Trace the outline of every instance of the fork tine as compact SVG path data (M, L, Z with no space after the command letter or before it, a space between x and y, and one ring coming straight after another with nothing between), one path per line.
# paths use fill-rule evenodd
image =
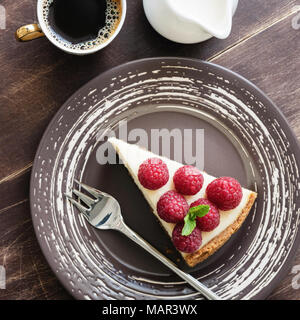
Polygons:
M78 210L86 216L88 216L89 213L88 209L76 201L71 197L69 195L65 194L65 195L70 202L75 206L76 206Z
M97 201L93 199L79 191L75 189L73 189L73 193L82 201L88 206L90 207L90 206L96 202Z
M93 188L75 179L74 180L75 182L85 190L89 192L92 195L97 198L100 198L98 197L103 195L100 192Z

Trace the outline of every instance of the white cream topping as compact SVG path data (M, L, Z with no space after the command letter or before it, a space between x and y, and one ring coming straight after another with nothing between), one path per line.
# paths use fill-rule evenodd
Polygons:
M183 164L155 154L134 144L129 144L116 138L109 138L109 142L113 145L123 163L133 178L136 184L142 192L144 196L153 210L154 213L171 238L172 238L172 232L175 225L176 224L164 222L157 214L156 205L160 197L166 192L170 190L175 190L174 184L172 179L177 169L184 165ZM140 164L150 157L159 157L165 162L168 168L170 178L166 185L157 190L148 190L141 185L138 179L138 172ZM238 207L232 210L226 211L220 211L220 225L211 232L202 232L202 243L199 249L206 245L211 240L222 232L228 227L235 222L248 202L249 197L252 192L250 190L243 188L243 197ZM186 199L189 205L200 198L206 198L205 190L208 184L216 178L204 172L202 172L204 179L204 183L200 191L196 195L190 196L185 196ZM183 257L187 255L186 253L180 252Z

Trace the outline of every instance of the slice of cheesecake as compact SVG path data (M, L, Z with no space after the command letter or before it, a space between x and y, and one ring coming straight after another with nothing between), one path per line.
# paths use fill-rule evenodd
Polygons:
M109 138L109 141L116 151L125 166L148 202L154 213L165 230L172 239L172 234L175 224L167 222L161 219L157 212L157 203L162 195L171 190L176 190L173 181L173 177L176 171L183 166L183 164L155 154L137 145L127 143L116 138ZM255 192L242 188L242 198L238 206L231 210L225 211L220 210L220 221L218 226L213 230L209 232L202 231L202 242L200 247L193 253L187 253L179 251L188 265L192 267L206 259L221 247L240 227L246 218L257 196ZM153 157L161 159L167 166L169 173L169 178L166 184L156 190L150 190L143 187L140 182L138 176L139 167L144 161ZM204 179L203 185L201 189L197 194L190 196L184 196L189 205L200 198L206 198L206 188L209 183L216 179L216 178L201 171Z

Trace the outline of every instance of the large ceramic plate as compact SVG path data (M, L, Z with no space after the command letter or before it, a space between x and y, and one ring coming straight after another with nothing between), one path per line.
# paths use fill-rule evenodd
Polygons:
M258 88L240 76L219 66L197 60L174 58L154 58L127 63L102 74L87 84L72 96L62 107L49 126L42 139L33 167L31 185L31 202L32 218L39 243L51 267L62 283L75 298L82 299L198 299L203 298L148 254L122 235L114 231L100 231L92 228L64 197L64 193L70 193L75 178L111 194L120 201L124 217L129 226L160 250L225 299L260 299L266 297L288 271L299 242L299 221L300 217L299 176L300 159L297 141L280 111ZM116 129L120 120L128 120L128 131L135 128L142 128L150 134L151 129L204 129L204 170L215 176L229 175L237 178L243 186L258 192L258 198L243 226L217 253L193 269L187 269L178 258L170 241L150 212L148 205L122 165L98 164L97 153L102 142L98 140L101 129Z

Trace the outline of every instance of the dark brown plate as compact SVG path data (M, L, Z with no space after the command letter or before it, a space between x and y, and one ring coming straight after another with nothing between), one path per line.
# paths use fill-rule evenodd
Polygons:
M255 86L240 76L219 66L198 60L175 58L154 58L127 63L102 74L87 84L72 96L62 107L46 130L37 153L32 172L31 187L31 207L34 226L41 247L51 267L62 283L76 299L197 299L202 298L151 256L119 233L112 231L99 231L92 228L65 199L64 193L70 193L75 178L113 195L119 200L125 220L129 226L176 262L178 257L169 240L150 211L148 205L122 165L100 165L97 161L97 151L102 142L97 141L100 130L110 128L115 129L121 120L127 119L129 129L142 128L149 132L154 128L204 129L204 170L215 176L232 176L238 179L243 186L258 192L258 198L242 228L214 255L193 269L188 269L179 261L179 265L196 277L225 299L261 299L266 297L288 271L299 242L300 199L299 194L299 146L287 122L277 107Z

